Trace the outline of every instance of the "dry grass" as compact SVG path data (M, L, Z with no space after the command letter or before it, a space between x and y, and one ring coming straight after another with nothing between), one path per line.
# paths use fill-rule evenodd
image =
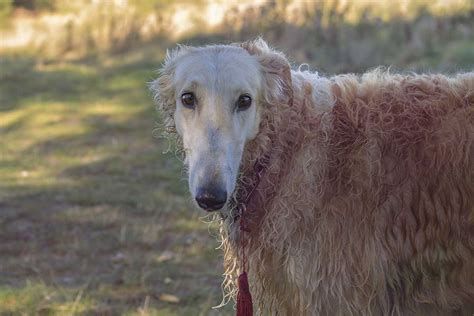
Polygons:
M38 15L18 14L10 22L10 27L0 31L3 40L0 46L0 52L5 52L20 46L27 47L36 54L46 58L68 60L98 54L122 53L148 43L164 41L192 43L245 41L262 35L273 44L287 52L299 63L305 62L325 72L332 73L356 71L361 72L375 65L383 65L414 70L436 70L452 72L474 68L474 55L470 53L474 48L474 3L469 0L439 0L373 1L367 0L355 1L333 0L302 2L296 1L230 1L212 2L198 1L185 3L161 0L149 1L140 0L118 1L84 1L42 0L56 10L43 12Z

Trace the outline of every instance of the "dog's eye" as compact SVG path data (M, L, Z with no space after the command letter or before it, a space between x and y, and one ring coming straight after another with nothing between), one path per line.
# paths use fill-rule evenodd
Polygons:
M196 101L195 97L193 93L184 93L183 95L182 93L181 99L183 106L192 109L195 107Z
M252 100L250 96L246 95L241 95L237 101L237 108L239 111L248 109L251 105L252 104Z

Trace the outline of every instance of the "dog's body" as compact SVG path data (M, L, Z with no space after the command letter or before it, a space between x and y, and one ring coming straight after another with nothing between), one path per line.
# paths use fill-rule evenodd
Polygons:
M253 167L255 162L265 156L269 159L247 214L250 231L246 236L251 288L261 312L283 315L470 315L474 310L474 73L469 73L450 78L444 76L398 75L375 71L360 77L349 75L325 79L309 72L291 71L285 57L269 49L263 41L255 41L237 46L222 46L199 48L183 48L168 58L160 78L154 84L162 110L168 115L167 123L176 127L183 141L190 173L190 189L199 204L213 205L216 185L235 199L258 184ZM225 252L226 286L233 293L236 274L240 271L238 226L232 206L223 212L222 231ZM191 90L196 91L196 102L191 110L180 107L178 96ZM228 69L220 76L220 62L240 64L239 69ZM251 106L242 108L242 92L252 100ZM229 110L225 110L225 100L240 100ZM181 84L191 78L192 84L185 88L176 88ZM207 194L204 203L198 194L203 190ZM203 67L194 71L190 61ZM201 82L197 73L208 73ZM187 63L186 72L178 65ZM231 58L224 58L228 51L232 51Z

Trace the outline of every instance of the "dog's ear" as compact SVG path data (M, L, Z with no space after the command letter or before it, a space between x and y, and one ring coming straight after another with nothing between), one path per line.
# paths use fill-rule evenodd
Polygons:
M162 66L157 73L159 73L158 78L149 83L149 87L158 106L158 109L163 115L166 130L169 132L175 132L174 113L176 108L175 87L175 69L179 58L187 53L190 49L190 47L178 45L178 47L172 50L167 52L165 59Z
M260 63L264 78L263 87L263 98L265 102L271 105L278 104L291 104L293 100L293 94L290 64L283 54L272 49L268 45L263 39L259 38L258 39L240 44L241 47L248 51L249 54L255 56Z

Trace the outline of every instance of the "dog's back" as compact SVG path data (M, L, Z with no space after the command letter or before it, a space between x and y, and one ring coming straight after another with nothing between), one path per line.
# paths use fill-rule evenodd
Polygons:
M331 124L327 156L328 162L326 199L329 205L339 198L355 208L359 207L373 222L369 226L375 235L378 252L372 255L384 257L385 300L389 311L397 310L403 314L410 312L433 315L435 311L445 314L449 312L471 314L474 306L474 246L473 242L474 222L474 76L470 74L449 78L441 75L409 76L392 75L378 71L368 74L359 79L351 76L335 77L332 90L336 101L331 112Z
M271 184L277 191L265 207L267 214L258 227L259 245L251 257L251 272L265 288L255 290L262 294L261 306L284 315L347 315L351 314L398 315L471 315L474 308L474 246L472 238L474 226L474 74L468 74L450 78L443 76L395 75L375 70L361 77L350 75L332 77L328 86L333 104L328 106L315 97L325 93L300 87L312 82L296 73L293 108L300 120L288 134L299 135L303 143L296 149L288 148L290 160L286 162L287 173L280 182ZM312 123L317 116L321 117L319 126ZM284 276L274 278L277 271ZM281 132L278 137L287 137Z

